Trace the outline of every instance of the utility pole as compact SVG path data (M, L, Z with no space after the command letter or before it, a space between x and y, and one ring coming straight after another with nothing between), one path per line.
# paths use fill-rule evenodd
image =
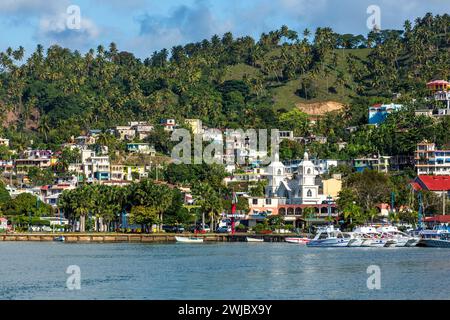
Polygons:
M443 204L443 215L446 215L446 191L443 191L442 195L443 197L443 202L442 200Z

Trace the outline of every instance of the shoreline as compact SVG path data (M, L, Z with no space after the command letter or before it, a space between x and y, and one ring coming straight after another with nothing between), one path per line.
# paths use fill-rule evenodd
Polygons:
M21 233L19 234L0 234L0 242L53 242L56 237L64 236L66 243L176 243L175 236L195 236L191 234L107 234L79 233L38 233ZM264 238L264 242L285 242L285 237L291 237L294 235L260 235L238 234L233 235L223 234L207 234L205 235L196 235L196 237L200 237L204 239L205 242L245 242L247 237L251 237Z

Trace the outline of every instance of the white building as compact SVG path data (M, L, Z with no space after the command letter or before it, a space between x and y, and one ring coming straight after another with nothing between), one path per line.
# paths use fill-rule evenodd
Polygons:
M450 150L441 150L437 149L435 144L427 141L422 142L417 144L417 148L415 152L415 164L417 175L450 175Z
M0 145L3 146L9 147L9 139L0 138Z
M84 175L88 182L110 180L110 161L109 156L96 156L95 152L91 150L81 150L81 163L75 163L69 165L69 172L74 172L78 174L79 179L81 179L81 175Z
M319 195L319 184L315 181L319 174L314 163L309 160L309 155L305 152L303 161L298 165L297 173L290 179L285 173L285 166L279 161L277 155L274 162L270 164L267 170L268 179L269 183L266 191L268 197L272 197L285 198L287 204L320 204L327 197L324 195Z

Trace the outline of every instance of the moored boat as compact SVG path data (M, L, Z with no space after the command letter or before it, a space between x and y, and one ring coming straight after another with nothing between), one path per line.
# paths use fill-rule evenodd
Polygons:
M178 243L203 243L204 241L204 239L203 238L193 237L182 237L176 236L175 238Z
M372 226L362 226L354 229L354 233L358 234L365 239L364 240L361 246L364 247L387 247L394 246L397 242L391 235L379 233L376 228Z
M296 244L305 245L310 241L311 241L311 239L304 237L288 237L290 238L285 238L285 241L288 243Z
M446 248L450 247L450 231L448 230L448 226L439 225L430 230L423 230L419 232L420 238L419 245L427 247L433 247Z
M309 247L347 247L350 240L351 240L350 236L343 233L338 229L336 229L332 226L327 226L329 227L319 229L314 239L308 242L307 245Z
M263 242L264 242L264 239L262 238L256 238L250 237L246 237L246 242L251 242L255 243L260 242L258 243Z
M59 237L55 237L54 236L53 241L60 242L65 242L65 237L63 236L57 236Z
M416 246L420 239L416 237L413 237L409 235L398 230L398 228L394 226L384 226L377 229L383 235L387 235L389 239L390 238L396 240L395 246L398 247L409 247Z

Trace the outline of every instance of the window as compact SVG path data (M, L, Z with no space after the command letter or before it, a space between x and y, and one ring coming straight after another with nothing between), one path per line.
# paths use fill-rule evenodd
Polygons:
M272 203L272 199L268 198L266 198L266 205L271 205Z
M328 237L327 233L322 233L319 237L320 240L325 239L329 238Z
M252 201L253 205L257 205L258 203L258 199L253 199Z
M276 174L281 175L282 173L281 169L278 169L278 173Z
M307 197L312 197L313 195L311 190L308 190L307 195Z
M311 170L312 169L308 168L307 173L309 176L311 174Z

